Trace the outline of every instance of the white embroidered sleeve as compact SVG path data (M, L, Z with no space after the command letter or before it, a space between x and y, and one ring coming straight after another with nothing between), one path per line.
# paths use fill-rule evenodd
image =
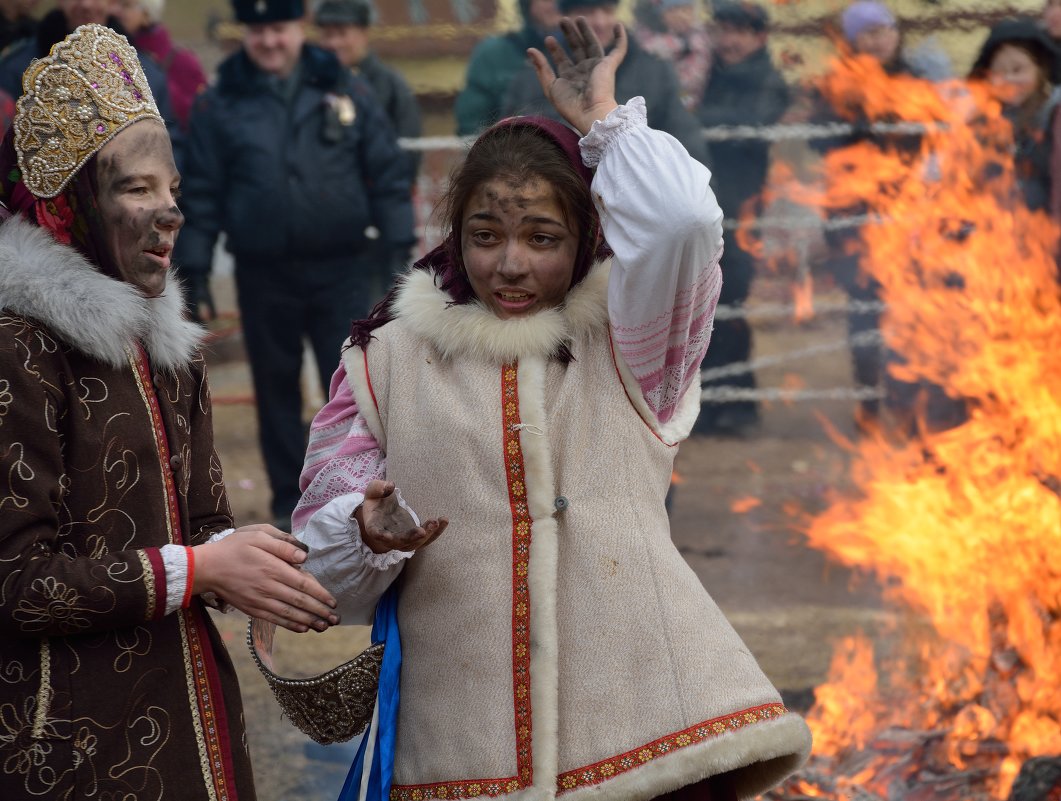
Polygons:
M382 554L375 554L363 543L358 525L352 514L365 499L362 493L351 493L333 499L315 512L300 534L300 539L310 547L307 560L302 564L337 600L337 611L344 624L371 625L379 599L399 574L413 552L393 551ZM398 492L398 501L409 512L419 526L419 520Z
M606 240L614 253L609 289L609 310L616 347L640 385L644 397L662 423L671 419L682 396L698 378L700 364L707 349L722 278L719 263L722 251L722 212L710 187L711 172L689 155L682 145L670 135L647 127L644 99L636 97L597 122L580 143L585 164L598 167L591 187Z

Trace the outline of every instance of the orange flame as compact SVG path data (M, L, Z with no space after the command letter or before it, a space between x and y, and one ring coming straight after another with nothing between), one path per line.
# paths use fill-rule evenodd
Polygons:
M915 418L910 427L859 440L852 466L859 497L835 497L830 508L807 526L808 542L842 563L880 576L889 601L926 621L905 631L901 653L878 671L868 640L845 640L838 648L829 682L818 689L812 716L817 755L842 775L820 797L840 798L843 786L883 787L895 776L896 749L882 747L879 760L846 760L853 752L872 749L889 727L911 732L938 732L939 747L922 744L923 756L959 768L990 754L986 791L1004 799L1022 762L1035 755L1061 754L1061 302L1055 259L1057 226L1042 213L1031 213L1020 203L1011 159L1012 134L999 106L979 85L933 85L915 79L888 77L873 60L857 57L837 60L820 87L835 108L857 111L872 120L934 122L914 146L883 148L868 140L826 156L821 186L786 183L782 197L829 210L864 209L885 223L862 228L862 268L880 282L888 311L881 326L889 348L903 358L891 371L897 380L936 384L968 408L967 421L946 431L934 431L928 420ZM808 794L806 778L787 791Z

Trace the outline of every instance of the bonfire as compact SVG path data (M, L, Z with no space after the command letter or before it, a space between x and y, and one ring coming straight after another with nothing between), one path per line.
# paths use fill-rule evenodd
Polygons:
M805 772L770 798L891 799L1006 799L1022 766L1035 756L1061 756L1061 300L1055 256L1059 231L1045 214L1028 212L1020 202L1010 155L1012 132L986 87L964 83L938 84L887 76L872 59L839 57L819 86L836 108L861 109L866 121L926 123L919 147L888 150L865 143L831 153L822 163L822 181L785 181L774 194L828 212L859 206L880 223L864 226L862 268L880 282L887 309L882 324L886 348L901 357L890 368L895 379L940 387L966 407L965 422L942 431L925 424L886 426L850 444L854 493L835 492L826 511L803 525L809 543L841 563L876 576L899 620L891 638L848 637L837 645L828 682L817 688L809 717L815 736L814 755Z

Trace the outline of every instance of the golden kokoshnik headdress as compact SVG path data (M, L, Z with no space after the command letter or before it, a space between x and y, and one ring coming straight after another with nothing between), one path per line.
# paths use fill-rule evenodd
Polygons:
M18 100L14 126L14 143L24 184L37 198L52 198L60 193L83 166L120 131L141 119L150 118L163 122L136 52L125 37L102 25L88 24L79 27L65 39L53 46L48 56L32 62L23 75L23 96Z

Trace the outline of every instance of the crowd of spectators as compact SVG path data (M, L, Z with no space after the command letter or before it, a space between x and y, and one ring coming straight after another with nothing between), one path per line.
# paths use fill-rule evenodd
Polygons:
M177 253L193 317L205 322L214 315L209 278L215 243L222 233L235 259L241 314L254 380L275 520L284 525L297 498L303 439L299 382L303 336L314 344L322 386L351 312L368 312L394 271L408 264L414 239L410 197L420 165L420 153L399 149L397 138L422 135L421 110L408 82L369 47L377 13L371 0L233 0L234 17L247 31L210 79L191 50L175 43L164 22L165 0L56 0L54 8L38 18L37 0L0 0L0 125L10 124L25 67L80 24L98 21L126 34L141 55L145 73L170 130L178 165L184 173L186 226ZM788 82L774 62L768 5L747 0L715 0L706 12L695 0L636 0L627 53L615 77L619 102L645 96L650 125L672 135L714 172L713 186L729 219L759 212L773 153L765 140L737 139L707 144L702 129L720 126L851 120L852 109L834 109L811 89ZM1015 133L1014 159L1024 203L1061 219L1061 131L1057 125L1061 0L1046 0L1040 19L1007 19L991 30L969 76L994 85ZM519 0L520 28L481 41L472 51L453 108L455 134L473 135L506 115L552 113L525 55L558 31L561 16L582 16L607 48L620 21L618 0ZM936 80L954 75L947 55L930 41L909 48L894 12L880 0L854 0L837 16L833 30L841 51L878 61L887 74ZM878 301L880 286L861 269L857 227L828 232L822 270L855 301ZM710 368L748 362L753 351L752 330L744 318L720 318L704 367ZM758 403L744 399L704 405L697 432L736 436L753 430L759 419ZM723 258L723 305L740 307L753 289L757 258L730 235ZM862 388L887 385L887 355L874 343L852 346L854 380ZM875 136L868 131L812 144L821 155L866 140L882 148L917 148L917 137ZM879 313L862 308L849 314L849 333L854 336L879 328ZM745 390L756 388L753 371L708 383ZM860 403L859 423L874 423L882 409L878 399ZM861 207L832 210L835 215L859 214Z

